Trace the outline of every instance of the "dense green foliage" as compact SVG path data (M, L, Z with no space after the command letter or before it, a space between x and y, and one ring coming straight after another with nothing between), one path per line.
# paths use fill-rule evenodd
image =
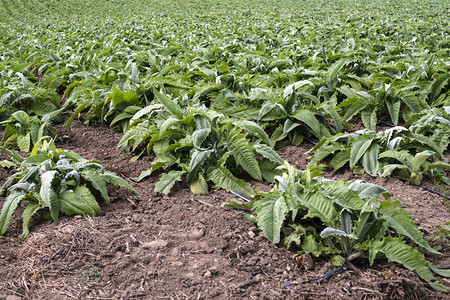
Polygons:
M396 237L396 233L408 237L414 244L434 253L440 253L428 245L422 238L422 233L406 211L397 208L402 202L390 200L390 194L383 188L373 184L357 181L350 184L343 182L328 180L321 177L321 166L311 165L304 171L300 171L285 162L283 176L275 176L277 183L270 192L258 192L252 203L252 210L257 214L256 221L259 228L264 231L267 238L275 243L281 242L289 247L293 244L297 244L300 249L300 253L311 253L316 255L336 253L336 248L341 249L345 258L358 251L366 252L371 265L376 257L385 257L417 272L418 275L438 289L446 291L446 287L435 281L432 270L431 263L427 262L419 251L411 247L401 238ZM383 195L384 201L377 201L377 197Z
M0 189L1 194L6 192L7 196L0 213L0 235L5 234L12 216L18 205L22 204L25 208L23 212L23 229L22 240L30 233L28 227L32 217L38 213L50 216L56 224L60 212L67 215L84 215L95 216L100 213L100 208L96 199L102 197L107 203L111 202L107 190L106 182L125 187L137 193L126 181L117 175L108 171L97 161L84 159L75 152L56 148L53 140L47 141L48 137L43 137L36 144L28 158L24 159L13 153L13 158L20 164L17 172L8 179Z
M52 133L51 126L62 119L62 114L69 114L67 129L75 118L107 124L124 133L118 145L138 159L143 155L155 156L152 164L136 180L141 180L156 170L165 170L155 190L168 195L175 182L184 180L194 193L207 193L211 181L216 187L237 191L251 198L255 192L245 178L277 183L271 193L256 193L253 205L257 222L269 239L289 245L295 242L305 252L316 254L335 253L338 247L346 256L357 250L366 252L371 262L381 254L414 270L426 281L433 282L434 278L422 254L392 234L392 230L423 248L432 251L406 213L399 209L382 188L359 184L349 188L346 182L329 183L320 178L319 168L313 165L303 172L285 165L273 149L288 144L300 145L306 137L320 142L313 150L312 164L331 157L330 166L337 170L347 165L354 171L363 171L373 176L397 176L418 186L425 175L449 184L443 154L449 144L450 70L450 2L441 0L408 1L392 0L342 0L332 1L310 0L220 0L189 1L67 0L3 0L0 4L0 121L4 131L1 148L13 156L21 171L8 180L7 208L0 216L0 230L5 231L17 203L30 203L24 214L24 236L32 214L41 209L48 210L55 221L59 213L74 214L66 204L77 200L77 213L92 215L98 214L97 201L83 192L109 199L103 184L113 179L113 175L77 157L44 157L33 152L26 161L4 147L15 148L27 152L39 148L39 139ZM299 217L322 220L319 228L296 222ZM377 133L379 121L391 122L395 127ZM361 124L366 129L352 133L350 124ZM377 202L375 192L383 194L386 200ZM29 170L44 169L40 177ZM125 185L118 176L112 183ZM292 221L286 226L288 212Z
M406 125L410 129L400 126L393 127L383 131L375 132L368 130L362 130L347 134L338 134L321 140L312 150L314 154L310 159L313 164L332 156L328 165L337 171L348 163L353 171L362 170L372 176L386 176L392 174L415 185L419 185L424 175L428 175L450 186L450 181L444 170L450 169L450 165L440 160L444 158L443 154L450 142L450 107L427 109L411 116L410 120ZM427 159L432 158L432 162Z

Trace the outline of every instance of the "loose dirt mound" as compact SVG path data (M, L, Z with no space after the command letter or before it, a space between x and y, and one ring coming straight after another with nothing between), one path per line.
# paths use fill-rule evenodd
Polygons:
M413 273L396 265L383 262L371 267L355 262L356 269L308 283L286 286L286 282L307 280L335 269L329 262L305 256L293 260L293 253L270 243L254 225L241 217L244 212L223 209L220 205L233 197L224 191L214 191L208 196L194 196L185 185L179 184L169 196L153 192L157 177L151 177L138 184L132 183L142 196L138 198L123 190L110 187L113 203L101 206L105 214L99 217L60 217L57 226L37 218L33 220L32 232L25 242L20 241L21 224L20 215L15 216L6 234L0 237L0 298L45 299L310 299L416 299L439 298L443 299L447 296L433 291ZM150 166L148 157L133 163L115 148L122 134L100 125L88 126L73 123L70 134L71 141L57 145L62 148L75 150L85 157L98 159L109 169L127 178L134 177ZM395 179L388 180L365 177L362 179L382 185L391 191L394 199L404 200L404 206L419 224L431 234L436 233L436 225L441 225L450 219L450 213L441 198ZM279 151L282 157L302 168L306 165L306 147L286 147ZM447 248L445 257L428 257L440 266L450 265ZM348 172L328 175L343 179L357 179L354 175ZM10 175L10 171L0 168L2 182ZM0 154L0 160L8 157ZM60 134L65 132L59 127Z

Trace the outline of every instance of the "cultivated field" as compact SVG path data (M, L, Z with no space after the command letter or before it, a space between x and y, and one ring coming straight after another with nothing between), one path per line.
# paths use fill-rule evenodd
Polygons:
M294 0L183 1L3 0L0 4L0 179L0 298L13 299L331 299L446 299L450 286L450 187L450 3L442 0L408 1L344 1Z

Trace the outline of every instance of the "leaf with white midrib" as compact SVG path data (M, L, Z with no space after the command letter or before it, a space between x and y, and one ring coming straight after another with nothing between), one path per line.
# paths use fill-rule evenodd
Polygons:
M288 211L288 207L283 196L282 195L266 194L263 198L255 202L253 208L257 215L256 219L258 227L262 230L267 238L274 243L280 243L280 236L281 228L284 222L286 215Z
M284 160L270 147L264 144L256 144L254 147L256 152L266 158L275 163L282 164L284 163Z
M429 267L427 262L422 254L415 249L409 246L400 238L385 237L382 241L373 242L369 249L369 254L371 265L375 257L378 252L382 252L387 258L389 262L393 261L401 264L405 267L416 272L421 278L431 284L436 279ZM447 291L449 289L444 286L433 284L434 288L442 288Z
M177 181L181 181L181 177L185 172L183 171L173 170L168 173L163 174L160 180L155 186L155 190L156 192L160 192L166 195L168 195L169 194L171 189Z
M360 159L362 157L373 141L373 138L367 137L369 136L362 135L361 137L360 135L352 145L351 151L350 154L350 168L354 168Z
M3 235L6 231L8 227L9 223L14 212L17 207L22 199L25 198L26 195L21 192L13 192L6 197L6 200L2 207L0 214L0 235Z
M101 195L105 201L105 202L109 204L110 202L110 197L109 197L105 181L102 178L99 173L93 170L86 169L88 170L83 170L80 175L87 181L91 184L93 188L97 190Z
M57 173L56 171L48 171L41 175L41 182L42 182L39 194L42 200L49 208L51 217L56 224L58 216L59 215L60 205L59 199L56 193L53 188L53 181Z
M365 171L370 175L375 177L378 173L379 167L379 162L378 158L379 150L380 146L376 143L372 143L368 149L364 154L362 158L362 165Z
M423 238L423 234L412 219L409 213L404 210L397 208L393 207L395 202L391 202L383 201L379 209L380 217L386 220L388 226L395 229L399 234L404 235L408 237L417 244L431 252L437 254L442 254L439 252L432 248Z
M222 188L228 191L228 192L232 190L237 192L247 197L251 197L255 194L252 188L248 183L243 180L236 178L229 170L221 166L216 167L209 167L207 174L209 179L214 182L217 187Z
M347 208L353 210L361 210L365 203L365 201L360 198L357 193L352 190L350 190L346 182L338 181L331 181L329 182L324 182L321 186L321 188L332 201L342 207Z
M198 169L202 166L209 157L214 150L198 150L196 149L192 155L191 158L189 165L189 172L186 181L189 186L193 182L196 177Z
M252 147L249 143L249 141L246 137L246 134L233 134L228 137L227 141L229 142L228 147L232 155L238 164L249 174L258 181L262 181L261 171L260 171L256 156Z
M153 92L156 97L156 99L164 105L172 114L181 119L185 114L184 112L174 101L164 94L163 94L155 89L153 89Z
M321 133L320 124L316 117L315 117L314 113L306 109L297 109L292 115L294 118L304 123L311 129L313 134L318 138L321 138Z

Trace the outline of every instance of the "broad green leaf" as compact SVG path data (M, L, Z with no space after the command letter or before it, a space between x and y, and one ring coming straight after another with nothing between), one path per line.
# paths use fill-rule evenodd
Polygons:
M376 107L372 106L367 106L361 113L361 118L363 123L366 128L372 131L375 131L376 129L377 120Z
M266 181L271 183L275 182L275 176L280 176L282 173L282 171L276 168L281 165L278 163L272 162L272 161L268 159L264 159L260 161L259 160L259 165L261 172L262 176Z
M211 131L211 129L209 128L201 128L203 129L199 129L193 132L192 137L193 144L196 149L198 149L202 148L202 145L209 135Z
M254 144L255 151L263 157L266 158L275 163L282 164L284 163L284 160L270 147L264 144L256 144L255 146Z
M296 193L297 201L308 210L307 215L303 218L313 218L317 217L326 225L330 226L334 226L338 218L338 214L335 209L332 201L326 197L321 193L312 192L304 195L300 194L296 188Z
M316 238L315 236L311 234L307 234L303 239L302 243L301 244L302 251L301 252L305 253L309 253L317 257L327 254L336 253L335 249L333 249L329 247L325 247L321 241L317 239Z
M61 203L60 209L64 214L69 215L82 215L95 216L97 213L89 206L83 201L82 197L72 191L65 191L59 195Z
M375 177L378 173L379 167L379 163L378 156L380 147L377 143L373 143L364 154L362 157L362 165L365 171L370 175Z
M40 137L42 137L44 128L45 128L45 123L41 125L40 126L39 122L32 122L29 131L31 139L31 142L33 145L36 144ZM41 132L41 128L42 126L42 130ZM30 150L29 148L27 152Z
M48 171L41 175L41 186L39 194L43 202L46 204L50 211L50 214L56 225L60 209L60 201L55 191L53 186L53 182L57 175L57 171Z
M287 205L283 196L281 195L275 195L269 193L254 203L253 208L257 215L256 219L258 227L263 231L267 239L268 239L274 243L280 243L280 238L281 228L285 220L288 209Z
M29 224L31 220L31 219L39 210L43 208L44 207L40 204L29 204L24 210L23 214L22 215L23 222L21 238L23 241L29 234Z
M302 122L308 126L312 131L312 132L316 137L320 139L321 138L321 134L320 123L312 112L306 109L297 109L292 115L294 118Z
M152 169L154 168L150 168L150 169L142 171L138 177L135 177L131 179L134 181L139 182L143 180L145 178L151 175L154 170Z
M194 194L201 195L205 195L209 193L208 189L208 185L206 181L202 175L200 174L197 178L197 180L193 181L191 185L189 186L191 190Z
M340 223L341 230L342 230L347 234L352 234L352 220L351 215L352 217L352 212L348 209L347 208L343 208L340 213L339 219Z
M77 186L73 191L79 196L80 196L84 203L90 207L95 213L95 214L99 214L101 211L100 207L95 197L86 185L80 185L82 186Z
M383 168L383 173L379 176L384 177L389 176L395 171L398 169L401 170L409 171L410 174L411 170L406 166L401 164L388 164L390 165L385 165ZM409 176L405 176L407 177L402 177L402 179L407 180L409 179Z
M229 150L231 154L239 165L249 174L258 181L262 181L261 171L260 171L259 167L254 150L249 143L248 139L246 138L246 134L230 134L227 140L229 144L228 145Z
M81 171L82 178L87 182L91 184L93 188L99 192L106 203L110 204L110 197L109 197L105 181L98 172L90 169L85 169Z
M301 88L302 86L309 85L313 87L315 85L309 80L302 80L304 81L299 81L292 84L286 87L283 93L283 98L285 98L285 99L291 95L295 90Z
M380 206L378 210L381 218L385 219L389 227L394 228L399 234L404 235L408 237L414 242L418 245L424 248L433 253L438 254L442 254L434 249L422 238L423 234L412 219L409 213L402 209L396 208L400 203L399 201L395 201L391 202L387 201L382 201Z
M313 164L318 163L324 159L328 156L335 153L337 151L339 151L343 148L340 144L334 143L333 144L325 146L323 146L315 150L313 155L310 160L310 163ZM340 152L341 153L340 151L338 154L338 156ZM345 157L341 158L344 159L344 158Z
M353 234L349 234L342 230L337 229L329 227L326 227L320 234L321 238L325 238L333 236L341 236L353 239L357 239L356 238Z
M20 110L12 114L11 117L16 120L18 120L16 121L22 125L20 126L26 126L29 121L30 117L28 115L25 111Z
M118 175L112 172L108 171L105 171L100 175L102 179L109 183L123 187L131 191L137 195L139 196L139 193L126 181Z
M326 104L321 106L332 118L334 123L335 129L336 132L338 133L342 131L342 119L336 111L335 107L334 107L330 105Z
M0 235L3 235L6 231L13 214L18 205L19 205L20 201L26 197L26 194L25 194L21 192L13 192L6 197L5 202L2 207L0 214Z
M344 117L343 115L343 120L348 121L354 116L361 111L370 104L370 101L364 98L358 97L354 97L350 99L354 100L352 102L352 103L349 108L347 108Z
M29 152L31 144L31 133L29 132L28 131L26 135L19 135L17 138L17 143L20 150L21 151L25 152Z
M406 167L411 167L412 165L413 160L413 156L406 151L404 150L388 150L379 154L379 158L389 158L394 159L400 162Z
M296 128L301 126L301 124L299 123L295 123L290 120L291 119L286 119L286 120L283 127L283 135L287 135L288 134L293 130Z
M415 249L409 246L400 238L385 237L382 241L374 241L369 249L370 264L372 264L375 257L378 252L382 252L390 262L396 262L401 264L407 268L416 272L421 278L430 283L435 283L435 277L429 267L427 262L422 254ZM442 288L441 291L448 291L447 287L435 284L433 288Z
M413 95L403 95L399 98L415 113L419 113L422 109L422 108L417 97Z
M392 123L395 125L399 124L398 123L400 110L401 102L402 101L399 100L395 101L386 101L386 105L388 109L391 119ZM373 130L375 129L370 129Z
M366 152L372 143L374 139L364 135L360 135L355 141L352 146L350 154L350 168L354 168L360 159Z
M130 120L130 125L134 125L137 123L142 121L141 118L146 115L152 113L154 110L159 109L162 107L160 104L151 104L153 105L149 105L141 109L134 114Z
M163 174L160 180L155 186L155 190L156 192L160 192L166 195L170 193L171 188L174 186L175 182L180 181L182 176L186 172L182 171L173 170L168 173Z
M431 92L429 98L430 102L433 103L438 97L441 92L442 89L446 86L450 79L450 74L447 73L438 77L433 83L431 87Z
M336 79L339 72L344 66L347 62L347 60L345 59L341 59L333 64L330 68L328 74L328 78L327 78L329 83L333 82Z
M334 169L334 171L338 170L339 169L345 165L346 163L350 161L350 149L345 149L339 152L335 155L333 157L329 163L329 166Z
M335 203L344 208L347 208L353 210L361 210L365 203L365 201L360 198L357 193L350 189L348 184L344 182L340 181L324 182L321 186L321 188L330 199Z
M254 192L252 188L248 183L243 180L236 178L229 170L221 166L216 167L210 167L208 170L208 177L218 188L222 188L229 192L231 190L235 191L243 195L243 196L250 197L254 195Z
M24 160L18 153L13 150L6 148L1 145L0 146L0 150L6 153L18 162L22 162Z
M159 128L160 136L163 136L164 133L174 125L180 122L180 121L178 118L171 116L161 124Z
M428 165L428 169L441 168L443 168L450 169L450 164L440 161L435 161L437 162L433 162Z
M434 154L435 154L435 152L427 150L428 151L423 151L415 155L412 162L412 172L419 174L422 164L430 157Z
M160 92L159 93L156 89L152 89L154 94L158 100L162 104L174 115L180 119L184 118L185 113L184 112L174 101L164 94Z
M338 267L343 266L346 261L346 259L340 255L337 255L333 257L330 260L330 261L334 266Z
M380 186L371 183L360 181L362 180L358 180L356 181L355 181L349 185L349 189L350 189L356 192L361 199L369 199L378 197L379 195L383 195L386 200L390 200L390 193L384 188Z
M272 146L269 138L267 134L259 125L254 122L246 120L247 121L244 121L240 122L240 126L249 132L250 134L258 136L266 145L271 146Z
M436 274L443 277L450 277L450 270L448 269L440 269L436 267L436 266L431 263L429 263L429 266L432 271Z
M188 185L191 185L196 177L198 169L202 166L214 151L212 150L199 150L195 149L191 157L191 159L189 165L189 172L186 181Z

